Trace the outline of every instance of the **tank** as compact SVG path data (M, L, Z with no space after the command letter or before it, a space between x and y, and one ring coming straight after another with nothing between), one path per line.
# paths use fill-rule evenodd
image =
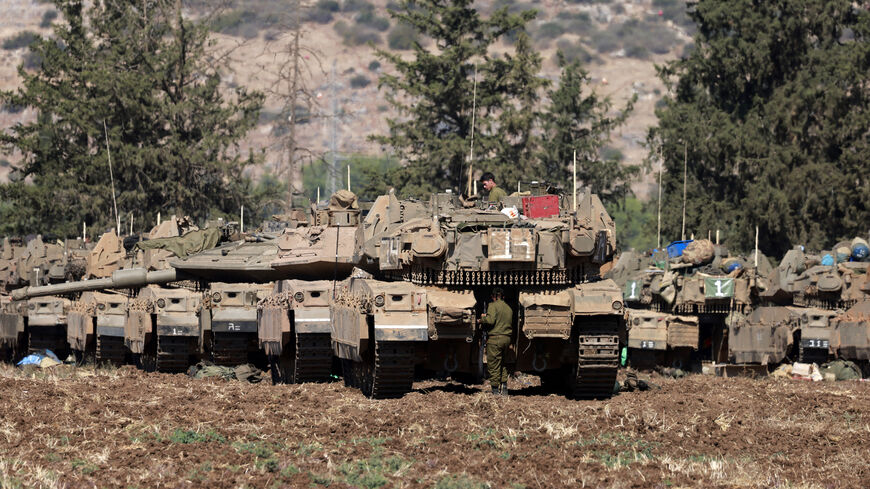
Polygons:
M517 320L509 361L516 371L538 374L546 384L563 384L574 397L603 398L612 395L618 364L619 341L626 338L621 290L611 281L600 277L612 263L615 244L614 225L597 196L588 193L580 199L576 213L563 195L540 193L536 195L512 196L503 201L506 213L490 207L465 208L453 194L435 194L429 202L397 199L392 193L377 199L357 231L357 262L361 270L342 283L332 309L333 344L343 366L345 382L360 388L365 395L376 398L401 396L410 390L416 365L461 378L482 376L485 338L477 319L494 287L501 286ZM537 217L519 216L520 209Z
M258 337L258 303L272 292L272 284L211 282L203 293L200 305L199 317L203 335L203 347L206 358L215 364L233 366L245 363L265 364L255 354L259 352Z
M853 360L863 360L860 356L865 344L861 320L853 321L861 316L859 305L868 300L867 273L868 263L859 261L837 262L840 258L852 260L848 241L835 246L830 252L824 251L818 254L808 254L800 246L787 252L779 266L771 271L768 290L759 295L764 306L787 308L794 318L790 345L795 352L793 357L803 362L824 363L833 356ZM771 346L764 342L768 335L758 335L757 348L762 350ZM847 310L857 307L854 314L847 314ZM770 327L777 328L777 324L761 323ZM838 330L842 325L844 335ZM781 317L787 313L778 313Z
M770 266L766 258L759 254L758 267L753 256L748 259L730 255L727 249L708 240L689 240L670 243L665 251L621 257L612 273L621 281L629 317L629 359L635 367L648 368L658 365L698 369L700 361L727 362L728 328L732 318L750 310L760 290L766 289L765 279L759 276L759 270L768 270Z

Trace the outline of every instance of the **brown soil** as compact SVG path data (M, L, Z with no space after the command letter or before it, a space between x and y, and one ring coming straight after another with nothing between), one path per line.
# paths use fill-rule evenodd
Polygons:
M512 379L513 397L496 399L477 388L441 382L418 383L414 392L399 400L371 401L339 383L293 386L252 385L214 380L193 380L181 375L146 374L130 368L103 370L61 368L50 373L26 373L0 365L0 487L379 487L530 487L862 487L870 478L870 384L858 382L818 383L784 380L721 379L697 375L678 380L655 378L661 390L622 394L608 401L574 401L540 392L532 378Z

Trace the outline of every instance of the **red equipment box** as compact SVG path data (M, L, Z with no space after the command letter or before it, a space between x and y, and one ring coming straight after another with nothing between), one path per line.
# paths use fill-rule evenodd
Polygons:
M559 203L558 196L554 195L546 195L542 196L531 196L522 198L522 214L528 218L544 218L559 215Z

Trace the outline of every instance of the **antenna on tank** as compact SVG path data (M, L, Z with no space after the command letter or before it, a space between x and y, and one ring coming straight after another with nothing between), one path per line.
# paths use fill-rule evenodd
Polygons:
M475 64L474 70L473 93L473 103L472 114L471 135L468 177L468 186L467 193L470 197L472 194L473 168L473 156L476 119L476 98L477 76L477 68ZM474 188L476 194L476 187L475 189Z
M576 212L577 210L577 169L576 152L576 148L573 152L573 211Z
M683 198L682 221L682 228L681 239L685 241L685 230L686 208L687 186L687 146L684 142L684 167Z
M121 233L121 229L120 218L118 212L115 192L111 159L111 155L109 146L109 142L106 123L103 119L104 132L106 140L108 163L110 174L110 180L112 193L114 212L116 220L116 231L119 237Z
M657 224L657 249L661 249L661 211L662 189L662 182L663 166L664 164L662 156L662 151L660 146L659 151L659 157L660 165L659 174L658 197Z

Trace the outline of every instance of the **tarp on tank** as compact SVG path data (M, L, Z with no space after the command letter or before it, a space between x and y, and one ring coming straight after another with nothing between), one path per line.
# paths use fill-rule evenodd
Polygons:
M132 310L128 314L125 324L125 343L132 353L137 354L143 353L144 349L145 334L151 332L151 315L149 312Z
M544 306L571 307L573 303L573 299L572 294L567 290L551 293L533 293L521 292L519 295L519 302L525 309L533 306Z
M470 309L474 308L476 304L476 299L471 291L456 292L441 290L429 290L426 294L430 311L430 319L436 323L454 323L462 321L466 312Z
M258 311L259 323L258 331L260 347L264 350L267 355L281 355L283 346L282 341L282 332L291 330L288 310L284 307L270 305L264 307Z
M70 311L67 316L67 340L73 350L82 351L86 351L86 342L88 334L93 334L93 327L92 316L86 312L74 311Z
M161 249L169 251L181 258L185 258L190 255L216 247L221 237L221 231L217 228L208 228L202 230L192 231L177 237L159 238L136 243L134 249L146 250L153 249Z

